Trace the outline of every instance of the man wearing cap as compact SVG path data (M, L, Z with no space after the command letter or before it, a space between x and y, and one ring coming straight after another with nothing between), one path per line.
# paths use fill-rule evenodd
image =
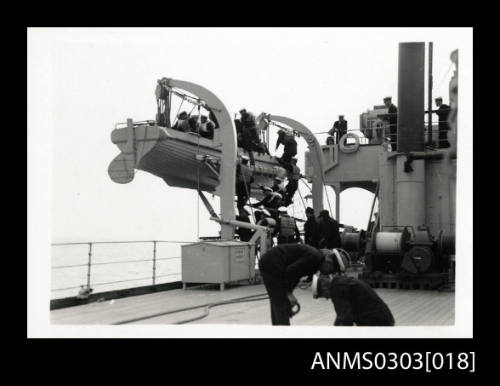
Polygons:
M439 148L446 148L451 147L447 137L448 132L450 129L448 123L448 116L450 111L450 107L443 103L442 97L436 97L435 100L436 105L439 109L434 111L438 115L439 123Z
M313 208L307 207L305 211L307 219L304 225L304 243L313 247L318 248L319 246L320 234L320 230L319 225L314 214Z
M387 120L389 124L390 134L390 140L392 151L397 151L397 108L392 102L392 97L389 96L384 98L384 104L388 109L387 116L386 120Z
M294 314L293 309L300 306L293 292L301 277L310 275L320 270L321 273L327 275L333 272L333 262L331 257L326 256L318 250L312 247L301 244L283 244L272 248L263 254L259 262L259 270L264 282L270 300L272 325L290 325L290 317Z
M339 120L334 122L333 126L328 133L329 135L334 137L335 139L335 143L337 143L338 144L343 135L347 133L347 122L344 118L344 115L339 115Z
M276 228L277 239L278 245L280 244L297 243L301 242L300 233L296 224L295 219L290 216L287 211L286 207L281 207L278 209L279 213L279 217L277 221Z
M394 318L388 306L370 286L366 282L350 277L345 276L345 269L348 263L346 258L340 254L336 249L330 256L333 266L333 277L331 278L323 274L318 275L314 275L313 284L313 297L318 298L323 297L332 301L336 314L335 326L394 326L395 323Z
M264 186L262 190L265 196L262 200L250 206L254 208L258 208L262 206L270 212L272 217L276 220L278 219L279 215L278 209L281 205L282 195L277 192L273 192L270 187Z

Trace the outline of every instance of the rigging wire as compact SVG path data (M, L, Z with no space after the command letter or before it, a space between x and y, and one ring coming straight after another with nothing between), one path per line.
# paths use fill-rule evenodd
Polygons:
M326 191L326 186L324 186L324 189L328 204L330 212L330 215L333 216L333 213L331 207L329 198L328 193L327 189Z
M300 191L300 189L297 189L297 191L299 194L302 204L304 208L304 212L305 212L306 206L304 200Z
M182 106L184 102L184 98L182 98L182 99L176 114L175 116L175 120L173 124L171 125L173 126L175 125L178 119L178 115Z
M309 185L305 182L304 181L305 178L301 178L300 181L308 188L311 193L312 193L312 190L310 186L309 188Z
M192 113L196 107L196 106L195 104L189 113L188 116L191 116Z
M330 214L333 215L328 194L328 191L326 190L326 186L324 186L324 191L327 199L329 210L330 208ZM303 182L303 183L309 190L312 194L312 190L306 182L304 182L304 178L299 179Z
M162 85L163 87L168 89L169 90L174 94L184 99L189 103L196 105L200 107L201 105L204 109L211 110L220 112L222 111L221 109L209 106L205 101L200 98L193 96L187 94L174 89L173 87L165 85Z
M436 88L437 89L439 89L442 85L443 83L450 71L453 67L454 64L452 63L451 62L446 72L442 78L439 84Z

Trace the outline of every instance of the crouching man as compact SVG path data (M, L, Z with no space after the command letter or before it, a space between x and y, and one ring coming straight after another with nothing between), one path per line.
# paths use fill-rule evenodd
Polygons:
M334 325L337 326L394 326L395 322L392 314L388 306L368 284L363 281L350 277L345 276L346 259L335 250L331 256L334 266L333 270L334 274L330 276L321 274L314 275L312 287L314 298L323 297L332 301L337 316Z
M302 276L307 276L319 271L327 275L333 273L334 265L331 257L325 255L317 249L307 245L299 244L281 244L267 251L261 258L259 262L259 269L263 279L270 300L272 325L290 325L290 318L299 311L300 306L297 300L293 294L294 289ZM329 255L332 251L327 251Z

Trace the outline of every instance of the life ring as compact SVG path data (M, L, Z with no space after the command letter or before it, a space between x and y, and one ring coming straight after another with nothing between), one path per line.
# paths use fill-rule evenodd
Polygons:
M357 134L350 132L352 133L347 133L342 136L339 142L339 146L341 151L344 153L351 153L355 152L359 149L360 143L359 138ZM346 145L346 142L347 138L354 138L355 142L353 145Z

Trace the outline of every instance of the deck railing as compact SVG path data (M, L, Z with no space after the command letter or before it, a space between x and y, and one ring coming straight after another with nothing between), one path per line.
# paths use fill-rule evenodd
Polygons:
M368 129L348 129L346 133L352 133L358 136L360 145L368 145L379 144L392 145L393 148L397 143L397 133L391 134L389 124L382 127L376 127ZM424 136L424 141L427 146L432 144L436 147L445 147L447 142L449 142L449 138L445 139L440 139L438 134L442 132L450 134L450 130L439 130L439 121L433 121L432 123L431 138L429 138L427 124L422 129ZM322 136L327 135L325 139L319 142L327 143L327 138L331 137L327 131L323 132L316 132L313 134ZM366 133L371 130L373 134L371 138L367 138ZM348 138L346 142L349 144L354 143L354 139L350 139ZM378 135L381 131L383 135ZM378 141L374 138L381 139Z
M158 248L159 244L175 244L180 245L190 243L190 241L142 240L138 241L98 241L54 243L50 244L54 248L66 246L88 246L86 254L87 256L85 263L77 264L65 264L53 265L50 270L54 271L67 270L73 268L82 268L86 267L86 276L76 280L81 280L73 286L68 286L50 289L52 293L57 293L63 291L69 291L78 289L82 287L84 282L87 289L112 285L120 283L144 281L145 280L150 280L152 285L157 284L157 279L180 275L180 271L157 275L158 263L162 261L175 260L180 260L180 256L166 257L158 257ZM152 248L150 257L144 258L136 258L128 260L121 259L117 260L94 261L95 249L95 245L112 245L115 244L150 244ZM139 263L150 263L150 276L135 277L121 280L114 280L97 282L93 282L93 267L105 265L113 265L122 266L128 264L136 264ZM113 272L115 275L126 272L118 270ZM75 290L74 295L77 294Z

